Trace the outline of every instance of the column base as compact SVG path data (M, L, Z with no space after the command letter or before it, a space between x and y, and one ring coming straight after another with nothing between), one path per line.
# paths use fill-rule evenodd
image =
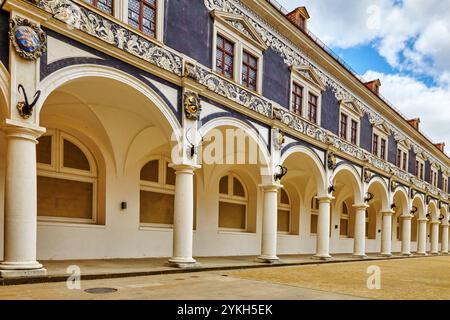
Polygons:
M167 265L171 267L183 269L197 268L201 267L201 264L196 261L197 260L190 258L192 259L176 258L171 258L167 263Z
M415 255L420 256L428 256L428 254L426 253L421 253L417 252L416 254L415 252Z
M47 275L47 271L44 267L39 269L25 270L0 270L0 278L5 278L3 279L10 278L27 278L40 277L44 277Z
M12 262L4 261L0 263L0 270L29 270L42 269L43 265L36 261L18 262Z
M431 252L430 255L433 256L438 256L441 254L437 252Z
M441 255L449 255L449 252L441 252Z
M383 257L392 257L392 253L382 253L378 256Z
M362 259L366 259L369 257L365 254L353 254L352 256L353 258Z
M314 255L312 258L312 259L317 260L327 261L332 259L332 256L330 255L325 254L322 254L318 255Z
M280 259L276 256L261 256L256 259L256 262L270 264L275 264L280 263Z
M401 255L404 257L409 257L414 255L411 253L402 253Z

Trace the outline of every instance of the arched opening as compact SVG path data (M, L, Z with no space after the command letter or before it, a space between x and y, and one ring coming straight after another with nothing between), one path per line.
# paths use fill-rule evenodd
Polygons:
M408 197L407 192L402 188L400 188L395 191L393 198L393 204L392 208L394 212L392 219L392 247L394 252L401 252L401 244L403 236L403 226L404 224L402 216L409 215L408 204Z
M424 208L424 204L423 200L421 196L418 195L414 197L412 204L412 209L413 217L411 223L411 240L416 247L417 248L418 235L419 231L419 224L418 220L424 218L425 216Z
M368 252L379 252L381 249L382 221L382 212L386 212L390 210L390 206L388 200L388 191L386 183L382 178L373 178L369 185L368 192L374 198L368 203L369 207L367 210L367 218L368 220L366 234L368 240L367 242Z
M236 231L247 231L248 195L247 189L239 176L231 172L222 177L219 182L219 211L218 226L219 230Z

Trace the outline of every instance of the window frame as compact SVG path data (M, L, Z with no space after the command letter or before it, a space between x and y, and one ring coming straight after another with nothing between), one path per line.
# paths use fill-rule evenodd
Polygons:
M243 50L242 67L241 66L242 71L241 84L248 89L252 91L257 91L259 83L258 80L258 76L260 71L258 68L258 57L253 56L253 55L246 50L245 49ZM249 86L250 74L250 70L254 71L256 75L255 82L255 88L250 88ZM249 62L244 60L245 56L249 57L251 59L246 59L248 60L252 59L256 60L256 67L252 67L250 63L247 63ZM243 71L246 67L247 69L247 83L244 84L244 71Z
M404 171L407 172L408 172L409 168L409 149L404 146L400 143L398 141L397 145L396 164L399 169ZM399 150L400 152L400 158L399 155Z
M290 102L289 110L294 114L301 117L305 120L317 126L321 126L321 114L322 96L323 88L308 81L306 81L299 71L294 68L291 68L290 91ZM294 112L294 94L293 96L294 84L303 88L302 105L302 110L301 114ZM310 103L310 96L311 94L317 97L317 103L316 122L309 121Z
M420 180L424 181L425 179L425 159L424 159L418 155L416 155L416 169L415 176ZM418 167L417 165L418 163Z
M346 203L344 202L342 202L339 225L339 238L344 239L350 239L349 233L350 225L350 210ZM347 233L346 235L342 235L341 233L342 227L342 220L346 220L347 222ZM344 212L344 204L347 208L347 212L345 215Z
M317 231L318 225L319 207L319 202L317 198L317 195L316 195L312 197L310 204L310 227L309 225L310 232L310 236L316 236L318 235ZM313 233L312 230L312 215L317 216L317 220L316 233ZM317 208L316 206L317 204Z
M37 222L44 222L68 223L77 224L96 224L98 221L98 173L97 164L94 157L88 148L79 140L73 136L59 129L48 129L41 137L51 136L51 165L36 162L36 178L39 176L43 177L87 183L92 184L92 219L62 217L37 216ZM64 139L78 147L87 159L90 169L89 171L72 168L64 167Z
M117 0L112 0L111 13L105 11L99 8L98 5L99 0L90 0L93 2L91 3L90 3L86 0L83 1L83 2L101 12L104 14L109 15L115 17L116 9L117 11L116 3L120 2Z
M444 172L442 175L442 191L446 193L448 193L448 177Z
M438 169L436 168L432 165L430 168L430 180L431 185L437 188L438 188Z
M134 30L135 30L145 37L153 40L162 43L164 39L165 11L165 0L155 0L156 5L155 22L155 26L156 28L154 37L130 25L128 17L129 13L129 0L123 0L119 11L123 17L117 17L120 19ZM115 0L115 2L120 2L117 0Z
M227 195L220 193L220 187L218 193L219 197L218 198L217 225L219 232L233 232L246 233L248 229L248 221L249 199L248 190L246 186L238 175L232 172L226 174L219 177L219 186L221 181L226 175L228 178L228 193ZM245 207L245 229L235 228L226 228L220 227L220 202L242 205ZM235 177L242 186L244 190L245 195L244 197L236 196L234 194L234 181Z
M212 69L214 73L228 81L233 81L246 90L260 94L262 93L263 73L263 52L266 48L259 46L253 41L248 40L247 37L242 36L236 29L232 27L221 18L219 17L215 17L213 28L213 38ZM218 35L226 39L234 44L233 67L233 78L227 78L218 71L216 66L217 42ZM257 69L256 90L252 90L244 85L242 80L243 76L243 59L244 51L251 55L257 59Z
M167 171L167 167L171 162L169 158L164 156L150 156L141 167L139 171L139 192L141 191L157 193L166 194L175 196L175 185L169 185L166 183ZM156 160L158 161L158 182L149 181L140 179L140 174L143 168L149 163ZM173 224L168 224L148 223L140 221L140 195L139 197L139 226L143 228L168 229L173 229Z
M277 210L280 211L288 212L289 218L289 230L287 231L278 231L278 226L277 229L277 233L281 235L287 235L291 234L292 230L292 202L290 196L288 192L285 188L281 188L283 189L280 189L277 196L278 200L278 206ZM282 190L285 192L288 199L289 204L281 203L281 194Z
M363 114L359 106L352 100L341 100L340 103L340 114L339 116L341 120L342 115L347 115L346 139L342 138L340 134L339 135L342 139L358 147L360 143L360 136L361 118ZM356 123L356 141L353 141L353 125L352 127L353 122ZM342 125L341 121L339 121L339 133L341 133Z
M373 127L372 140L372 154L376 156L384 161L388 161L389 140L389 135L378 128L377 127ZM385 157L383 159L381 150L382 148L382 140L384 140L385 141L384 152ZM378 150L374 150L375 144L375 136L378 136L377 149Z

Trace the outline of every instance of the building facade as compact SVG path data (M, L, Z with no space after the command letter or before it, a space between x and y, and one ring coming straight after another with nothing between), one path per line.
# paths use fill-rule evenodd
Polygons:
M46 273L39 260L169 257L172 264L181 267L195 266L194 256L260 256L261 262L276 262L281 254L310 254L319 259L329 259L333 254L342 253L363 257L368 253L412 255L448 254L450 159L444 154L444 144L433 144L419 130L419 120L406 120L379 95L379 81L364 83L328 52L307 30L308 13L304 6L287 14L267 0L6 0L0 15L0 219L1 276L34 275Z

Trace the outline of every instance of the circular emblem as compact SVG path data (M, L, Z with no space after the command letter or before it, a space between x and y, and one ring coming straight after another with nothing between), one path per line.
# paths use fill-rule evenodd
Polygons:
M201 109L200 100L198 94L191 92L185 92L184 95L184 103L185 113L187 118L193 120L199 120L200 116Z
M15 48L18 54L25 59L30 60L35 60L39 58L46 49L46 38L45 34L39 26L33 23L26 19L19 17L15 17L10 20L10 27L9 34L10 40Z
M32 53L36 52L39 48L41 44L40 40L37 34L31 27L25 26L20 26L16 28L15 33L15 37L18 45L20 49L28 53Z

